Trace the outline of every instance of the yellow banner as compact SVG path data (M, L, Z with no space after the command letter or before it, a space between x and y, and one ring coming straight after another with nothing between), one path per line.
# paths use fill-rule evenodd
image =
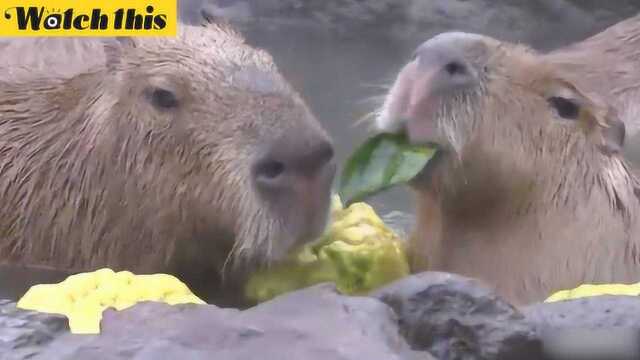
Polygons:
M38 0L0 0L0 36L7 37L74 36L177 36L177 0Z

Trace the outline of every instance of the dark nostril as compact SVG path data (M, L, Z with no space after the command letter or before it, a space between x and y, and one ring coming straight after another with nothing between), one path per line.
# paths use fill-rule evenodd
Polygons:
M264 179L272 179L276 178L282 174L285 170L285 165L281 162L273 160L265 160L259 163L258 163L255 169L256 177Z
M454 61L447 63L445 66L445 71L450 75L459 75L464 74L466 73L466 69L464 65L459 62L455 61Z
M253 176L259 187L266 190L282 189L291 186L293 182L298 181L302 177L312 178L318 175L320 170L326 168L334 156L334 150L331 143L322 141L312 144L305 142L298 143L289 141L285 142L278 142L278 143L253 166Z
M333 159L334 153L333 146L328 142L320 142L301 151L293 158L291 158L291 165L300 175L307 176L314 176L318 170L322 169Z

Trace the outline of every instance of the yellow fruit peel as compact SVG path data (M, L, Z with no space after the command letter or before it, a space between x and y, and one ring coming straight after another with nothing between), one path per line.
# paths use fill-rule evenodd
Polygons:
M548 297L545 301L547 303L570 300L589 297L605 295L628 296L636 296L640 295L640 283L628 284L613 283L611 284L584 284L572 289L562 290L555 293Z
M63 315L68 318L70 330L75 334L99 334L103 310L113 308L119 311L130 307L139 302L148 301L164 302L170 305L191 303L198 304L206 303L193 294L188 287L174 276L165 274L135 275L128 271L115 272L107 267L93 272L81 273L70 276L62 282L55 284L41 284L32 286L18 302L17 307L21 309Z
M353 204L344 209L338 196L334 196L332 204L332 221L324 236L316 242L304 246L291 254L290 258L267 269L254 273L247 283L245 293L248 299L255 302L263 302L285 293L323 282L333 282L341 293L352 295L363 294L409 274L409 267L403 242L378 216L370 205L362 202Z

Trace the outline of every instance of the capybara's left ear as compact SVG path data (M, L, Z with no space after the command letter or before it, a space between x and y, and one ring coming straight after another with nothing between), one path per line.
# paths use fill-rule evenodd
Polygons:
M121 61L122 56L123 56L127 49L136 47L136 44L133 38L129 37L117 37L114 39L107 39L103 40L103 47L105 55L105 62L106 66L109 70L113 70Z
M597 94L584 92L572 82L559 76L552 76L539 84L539 89L549 104L561 118L578 121L582 127L586 129L588 137L595 141L600 150L604 153L609 155L621 152L625 141L626 128L624 123L619 117L614 108L602 100Z

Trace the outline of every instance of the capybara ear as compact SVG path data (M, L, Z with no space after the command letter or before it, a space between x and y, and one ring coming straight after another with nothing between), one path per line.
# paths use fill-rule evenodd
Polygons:
M607 104L596 94L584 92L572 82L562 77L552 76L539 83L540 89L549 104L561 118L578 121L583 128L587 130L587 135L596 142L601 151L609 155L621 152L625 139L626 128L613 107Z
M215 6L209 4L205 4L200 10L201 18L200 25L204 27L210 27L225 31L226 33L239 38L242 38L241 34L242 26L236 24L231 21L225 16L220 14L216 11Z
M619 117L613 108L609 107L609 111L607 112L605 121L606 125L600 129L602 138L602 144L601 149L608 154L614 154L621 153L624 145L626 133L626 127L624 122Z
M209 5L210 6L205 5L200 9L200 14L202 17L201 24L206 27L206 26L217 25L230 26L230 22L225 17L218 14L215 10L213 6Z
M106 66L109 70L113 70L121 61L123 55L128 48L135 48L136 46L135 41L130 37L117 37L114 39L108 39L104 40L103 45L105 56L105 62Z

